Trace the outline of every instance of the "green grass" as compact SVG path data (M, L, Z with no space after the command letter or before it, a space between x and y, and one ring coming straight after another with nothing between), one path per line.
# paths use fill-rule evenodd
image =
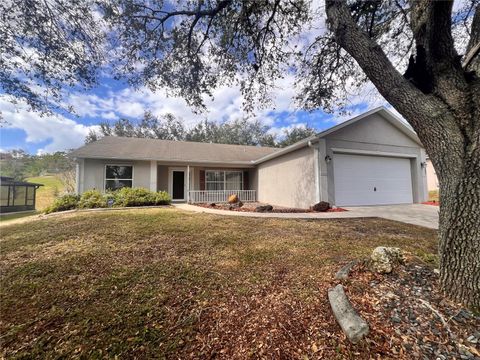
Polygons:
M27 211L29 212L25 212L13 214L9 214L1 215L0 218L0 222L2 222L17 219L26 217L38 214L38 211Z
M381 219L298 220L226 217L194 213L185 213L172 209L134 209L95 213L73 213L2 227L0 242L0 314L1 354L6 358L243 358L254 357L313 358L312 343L321 344L324 358L370 358L368 346L338 345L342 336L331 314L326 296L336 270L348 260L367 256L376 245L398 246L414 255L423 257L436 253L436 231ZM373 341L382 341L373 328L370 336Z
M46 176L31 177L26 179L27 181L42 184L44 185L37 190L36 197L36 210L43 210L47 207L52 204L57 194L62 193L64 187L62 183L58 177L54 175L44 175Z
M429 191L429 201L432 201L439 202L439 191L437 190L431 190L433 191Z

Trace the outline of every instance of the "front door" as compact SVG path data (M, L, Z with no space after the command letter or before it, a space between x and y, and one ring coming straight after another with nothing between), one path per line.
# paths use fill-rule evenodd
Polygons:
M173 171L172 172L172 200L185 200L185 172L183 171L179 171L175 170Z

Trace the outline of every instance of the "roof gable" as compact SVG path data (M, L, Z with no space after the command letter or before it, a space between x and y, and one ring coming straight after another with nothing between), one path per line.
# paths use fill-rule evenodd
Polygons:
M380 118L387 121L391 125L398 130L405 136L409 138L416 145L423 146L415 132L403 121L389 110L382 106L371 110L324 131L318 134L318 138L322 138L336 133L347 127L349 127L355 124L361 120L364 122L365 120L373 118L378 119ZM377 125L380 124L377 120Z
M417 135L408 125L386 108L382 106L371 110L344 122L319 133L280 150L274 153L266 155L256 160L255 164L261 163L298 149L309 145L321 139L334 134L350 126L375 114L388 122L411 140L411 145L423 147Z
M361 121L352 122L347 126L341 128L324 136L326 139L339 140L362 143L366 143L398 146L415 147L419 146L417 142L398 128L389 121L387 121L380 113L373 113L366 117Z

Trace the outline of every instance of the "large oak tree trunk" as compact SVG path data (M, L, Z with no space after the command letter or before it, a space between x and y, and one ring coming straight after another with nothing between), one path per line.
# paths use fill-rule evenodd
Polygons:
M480 155L475 158L467 158L462 166L464 172L441 178L440 191L441 196L439 236L440 280L442 288L448 296L469 306L480 309Z
M418 1L412 3L412 28L417 46L420 50L428 73L427 86L418 86L418 81L411 82L404 78L393 66L379 45L356 25L345 2L326 0L328 24L334 33L336 42L354 58L385 99L391 103L415 129L432 161L438 175L440 184L440 214L439 237L440 285L448 297L480 310L480 75L470 73L462 67L453 45L450 28L452 2ZM478 23L478 39L480 39L480 5L475 18Z

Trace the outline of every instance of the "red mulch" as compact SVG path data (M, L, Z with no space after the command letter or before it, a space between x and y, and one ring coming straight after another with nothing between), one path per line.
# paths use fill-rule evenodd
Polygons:
M329 212L344 212L349 210L347 210L342 208L336 207L338 208L331 208L328 210L326 211Z
M427 202L422 202L422 204L429 205L438 206L440 205L439 202L433 201L425 201Z
M194 205L196 205L201 207L221 210L225 210L241 212L254 212L257 205L253 206L247 202L244 206L240 207L234 207L230 210L230 205L225 203L216 204L214 207L209 204L205 203L199 203ZM280 207L274 207L272 211L266 213L319 213L310 209L290 208ZM325 212L343 212L348 210L341 208L331 208Z

